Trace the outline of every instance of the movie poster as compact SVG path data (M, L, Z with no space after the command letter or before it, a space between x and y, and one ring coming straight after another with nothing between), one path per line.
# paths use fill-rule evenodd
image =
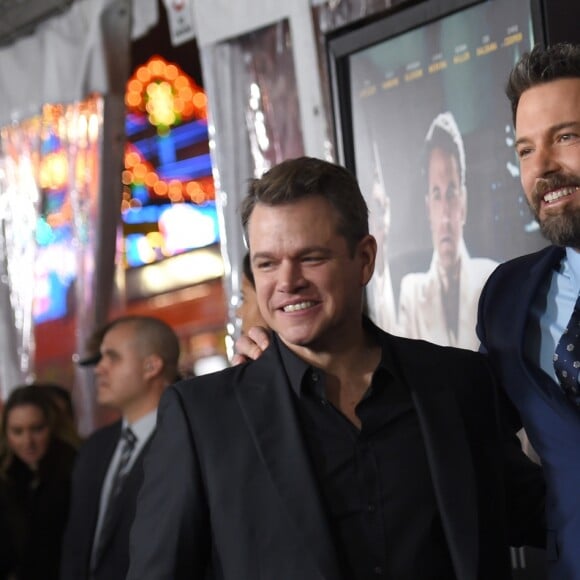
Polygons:
M369 206L371 231L378 238L379 252L376 273L367 291L369 314L383 329L409 337L426 339L436 343L478 349L475 332L477 305L482 286L499 262L544 247L544 243L521 190L510 108L504 89L509 71L518 58L533 45L530 9L527 0L501 0L486 2L382 42L349 57L356 173Z

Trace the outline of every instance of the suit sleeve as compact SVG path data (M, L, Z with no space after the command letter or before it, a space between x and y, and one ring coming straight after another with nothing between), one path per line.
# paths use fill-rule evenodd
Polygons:
M488 354L488 350L486 338L485 316L484 311L485 311L487 294L489 283L489 279L483 288L479 298L478 307L476 329L476 333L479 340L480 341L479 352L486 355Z
M498 388L497 395L498 399L500 435L503 443L503 466L506 495L506 509L508 529L508 540L512 546L529 545L539 547L545 547L546 530L545 511L545 484L542 468L530 460L522 450L520 441L515 434L518 427L514 425L514 409L504 392Z
M89 529L90 516L87 512L91 511L86 494L84 474L93 472L91 464L91 454L88 448L91 443L85 443L79 452L76 459L72 474L71 493L67 524L65 530L62 543L60 573L60 580L72 580L87 577L89 558L94 529Z
M500 384L496 391L500 433L503 438L503 447L504 475L506 486L508 529L510 544L516 546L525 544L542 547L545 545L545 485L542 469L532 462L522 451L520 442L515 434L522 426L519 414ZM488 308L490 289L497 274L493 273L485 285L480 296L478 310L478 317L476 330L480 343L479 351L483 354L489 356L489 348L487 333ZM488 359L491 365L492 360Z
M138 497L136 515L131 532L130 545L130 566L127 580L189 580L193 578L203 578L208 567L210 548L210 532L208 512L191 426L188 422L181 395L174 387L170 387L163 396L159 407L157 427L150 447L144 460L144 482Z

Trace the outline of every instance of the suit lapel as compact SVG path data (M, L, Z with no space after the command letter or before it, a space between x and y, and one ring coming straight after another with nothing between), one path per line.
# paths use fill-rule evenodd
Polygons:
M92 499L90 512L88 515L89 521L92 521L92 531L89 537L86 547L86 555L87 569L95 564L92 561L92 554L101 501L102 490L107 471L121 433L122 422L118 421L109 427L107 432L101 443L98 456L98 462L96 460L94 476L90 478L91 485L91 489L87 489L85 493Z
M94 527L96 527L98 515L100 507L100 501L102 490L109 465L115 451L121 432L122 422L118 421L112 425L107 435L107 439L103 443L99 461L96 463L94 477L90 478L93 482L94 488L91 493L91 497L95 498L94 505Z
M117 527L117 523L123 512L123 508L132 502L131 496L135 494L143 479L142 466L144 455L151 442L152 437L151 435L140 451L124 481L123 486L118 496L111 507L112 511L109 522L106 528L101 531L102 534L107 534L102 537L100 541L103 547L100 551L99 555L101 559L106 550L107 545L111 539L114 531Z
M476 508L477 504L475 477L464 428L456 401L449 389L432 394L413 391L412 395L423 434L435 492L453 563L457 572L457 577L463 579L475 579L477 575L476 565L478 557L478 521Z
M521 307L513 309L513 331L512 335L513 339L508 343L516 345L515 356L530 379L530 383L538 386L547 398L551 399L554 395L553 382L537 365L529 362L525 354L525 340L527 332L528 315L532 304L537 294L539 286L546 281L551 272L561 260L564 254L564 249L557 247L553 247L541 255L540 259L530 269L528 278L521 281L519 301ZM510 385L511 388L527 388L528 382L522 382L521 385Z
M436 382L441 373L434 360L432 373L425 364L417 365L417 350L408 353L403 342L393 342L391 346L395 347L397 352L392 359L397 361L395 372L399 374L399 379L409 386L423 436L437 503L452 560L458 580L475 580L477 576L478 546L479 542L478 533L477 498L475 476L466 434L457 400L450 388ZM424 388L428 376L428 388Z
M296 534L302 538L306 549L313 557L322 577L328 580L336 580L342 577L323 504L305 445L294 406L293 395L275 347L271 346L258 361L249 366L244 383L237 392L239 403L262 459L270 474L284 504L289 518L295 525Z
M524 342L525 338L525 327L527 323L529 310L541 284L545 282L546 278L561 260L564 254L564 249L554 247L542 255L539 261L530 268L529 275L527 279L521 281L520 287L517 289L519 296L519 303L523 306L514 312L514 335L519 339L513 343L519 345L519 352L523 355Z

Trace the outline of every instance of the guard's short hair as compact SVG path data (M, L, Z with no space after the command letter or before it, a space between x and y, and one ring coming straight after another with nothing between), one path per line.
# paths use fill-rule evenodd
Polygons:
M108 324L107 329L107 333L119 326L127 324L134 327L136 338L144 356L153 354L159 356L163 362L163 376L170 382L174 382L178 376L178 366L180 350L178 337L171 327L160 319L154 317L137 315L129 315L115 319Z

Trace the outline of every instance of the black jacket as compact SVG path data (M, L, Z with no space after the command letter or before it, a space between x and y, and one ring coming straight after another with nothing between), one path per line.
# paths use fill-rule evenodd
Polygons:
M131 564L127 580L186 580L202 577L209 566L213 578L237 580L275 579L282 580L339 580L343 575L293 401L293 397L277 349L272 344L259 360L172 386L165 393L160 404L157 429L145 465L145 475L131 537ZM485 357L477 353L396 337L378 331L381 343L398 363L397 379L409 387L423 436L436 497L457 580L511 579L508 544L543 543L543 480L540 470L524 457L516 441L502 433L498 392Z
M45 456L40 462L38 472L32 472L19 458L14 457L5 475L0 477L0 578L4 578L11 574L19 580L57 580L59 576L60 553L63 535L68 513L72 470L76 451L68 445L53 439Z

